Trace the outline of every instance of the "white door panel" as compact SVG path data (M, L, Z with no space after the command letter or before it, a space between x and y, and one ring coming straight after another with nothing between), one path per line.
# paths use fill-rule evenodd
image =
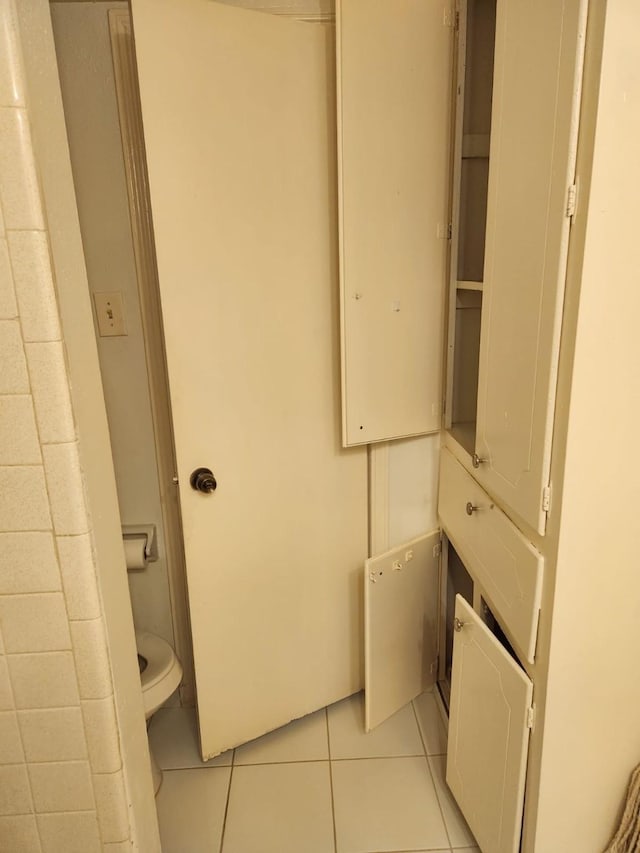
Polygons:
M483 853L515 853L519 850L529 736L528 719L533 689L532 682L483 623L463 598L457 595L455 615L463 625L454 634L453 661L446 779Z
M439 596L440 532L436 530L366 561L364 584L365 608L365 702L366 730L374 728L434 683L437 676L437 652Z
M449 222L451 113L452 109L453 8L446 0L337 0L336 11L338 48L340 248L343 356L343 439L346 446L436 431L441 427L445 284L448 252L447 227Z
M202 749L205 759L360 689L362 662L361 571L367 548L366 451L340 449L340 411L334 134L335 90L332 28L229 7L207 0L133 0L133 13L179 474ZM219 484L214 494L202 494L189 487L190 473L200 465L212 468Z
M477 475L488 490L501 498L534 528L543 534L546 518L542 506L542 489L548 482L563 293L570 221L566 214L568 186L573 182L586 2L582 0L498 0L482 321L476 452L485 461Z

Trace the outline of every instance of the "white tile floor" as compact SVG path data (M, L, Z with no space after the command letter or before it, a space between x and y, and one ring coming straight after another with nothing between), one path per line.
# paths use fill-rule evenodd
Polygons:
M432 693L424 694L368 735L364 732L361 694L326 708L203 764L199 758L194 710L171 707L162 709L151 719L150 742L165 776L157 800L163 853L401 853L429 851L480 851L444 783L445 730Z

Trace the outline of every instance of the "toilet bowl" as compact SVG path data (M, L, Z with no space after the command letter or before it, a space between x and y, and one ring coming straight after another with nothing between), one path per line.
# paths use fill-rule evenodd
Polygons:
M145 717L148 722L152 716L166 701L178 687L182 678L182 666L171 646L163 639L149 632L136 632L136 640ZM154 791L157 795L162 779L162 773L149 746L154 787Z

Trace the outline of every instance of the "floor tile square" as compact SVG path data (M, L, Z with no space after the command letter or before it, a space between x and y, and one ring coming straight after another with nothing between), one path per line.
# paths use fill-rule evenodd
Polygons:
M163 853L211 853L219 850L222 835L231 768L219 767L205 770L195 769L175 770L164 772L163 779L156 801L162 848Z
M328 761L291 764L268 764L234 767L232 779L222 853L333 853L334 843L329 765Z
M371 851L440 850L449 848L449 843L426 757L410 757L338 761L332 762L332 771L337 847L337 853L367 853Z
M237 748L234 760L235 765L322 760L329 759L326 713L324 709L294 721L274 731Z
M445 754L447 749L447 734L445 725L438 707L434 692L426 692L414 699L413 703L425 746L428 755L436 755Z
M446 756L436 756L428 758L438 797L448 833L450 843L453 848L464 848L475 847L477 843L458 807L446 783Z
M330 754L332 759L345 759L425 755L413 709L410 703L372 731L366 734L364 727L364 695L360 693L328 707Z
M148 733L150 746L161 769L166 770L228 766L232 765L233 749L207 762L202 762L200 751L195 708L182 707L180 708L161 708L152 718Z

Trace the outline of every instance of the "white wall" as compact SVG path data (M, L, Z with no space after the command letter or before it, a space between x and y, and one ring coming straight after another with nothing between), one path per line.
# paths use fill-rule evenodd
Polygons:
M438 527L437 508L437 491L441 437L439 433L389 443L389 548L393 548L426 532L434 530Z
M39 850L93 853L138 849L155 853L159 844L131 617L126 590L122 544L117 535L115 488L94 341L85 336L90 316L53 53L47 3L33 0L15 7L11 1L0 4L0 238L0 604L0 848L14 851Z
M111 440L122 524L154 523L158 529L159 559L142 572L130 572L128 577L136 628L151 631L174 643L162 516L145 355L120 134L107 14L110 8L128 8L124 2L73 3L53 3L51 9L82 236L91 292L120 291L124 297L127 337L97 337L98 348Z

